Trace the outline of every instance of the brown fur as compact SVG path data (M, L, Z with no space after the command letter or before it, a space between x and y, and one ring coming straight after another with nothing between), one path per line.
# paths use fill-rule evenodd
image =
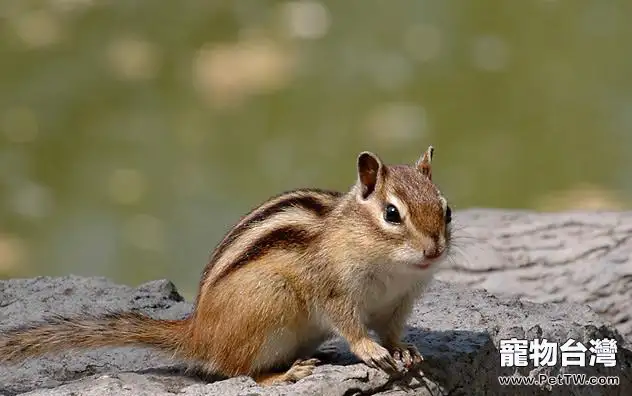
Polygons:
M105 314L100 316L91 316L87 315L80 318L67 318L56 316L49 318L44 323L37 323L14 329L8 332L0 333L0 362L17 362L27 358L58 351L113 346L146 346L170 351L185 358L191 352L185 351L186 345L186 332L188 324L186 320L157 320L138 313L126 312Z
M0 334L0 360L8 362L59 350L108 346L145 345L169 352L210 372L229 376L250 375L263 384L298 380L310 374L317 361L310 358L319 345L334 334L340 334L348 341L352 351L367 364L389 371L396 370L394 356L421 357L415 348L401 344L401 333L415 300L420 296L436 268L437 262L425 269L416 266L430 259L443 256L449 244L449 228L446 222L446 202L430 179L430 150L413 166L385 166L373 153L362 153L357 159L358 182L345 194L314 189L294 190L272 198L242 218L215 249L201 279L194 312L188 319L179 321L156 320L139 314L126 313L90 318L52 319L45 323ZM402 221L396 224L385 222L384 210L387 204L396 205ZM382 344L369 337L369 330L376 331Z

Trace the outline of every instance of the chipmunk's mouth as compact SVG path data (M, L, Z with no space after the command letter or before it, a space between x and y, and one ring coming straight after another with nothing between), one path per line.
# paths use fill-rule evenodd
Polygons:
M423 261L414 265L416 268L423 269L427 269L437 260L433 259L427 259Z
M438 263L444 256L443 252L442 254L438 255L440 256L430 258L426 257L421 261L413 265L416 268L420 269L425 270L429 268L434 264Z

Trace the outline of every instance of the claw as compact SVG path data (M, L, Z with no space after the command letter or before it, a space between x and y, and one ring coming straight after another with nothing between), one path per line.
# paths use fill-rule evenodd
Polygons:
M364 363L373 368L382 370L390 374L393 374L399 372L399 370L396 362L389 351L371 339L364 339L353 346L352 350Z
M287 371L283 373L265 373L257 375L254 379L259 385L267 386L284 383L293 383L298 381L311 375L316 365L320 363L319 359L313 358L305 360L301 359L295 361Z
M377 360L377 365L383 370L390 373L397 372L398 370L397 364L393 358L392 358L389 353L388 355L384 355L380 356Z
M401 344L391 348L391 353L394 359L402 362L406 368L409 368L420 363L424 360L423 357L415 346L411 344Z
M313 358L305 360L296 360L286 373L286 380L291 382L295 382L308 376L311 375L316 365L320 363L319 359Z
M407 349L405 349L401 354L401 359L405 366L407 367L411 365L412 365L412 359L410 351Z

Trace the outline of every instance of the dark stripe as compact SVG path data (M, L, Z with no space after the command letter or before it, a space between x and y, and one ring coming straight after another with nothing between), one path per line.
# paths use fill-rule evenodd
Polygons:
M335 191L316 189L299 189L282 193L269 199L268 201L282 198L284 196L288 197L262 210L258 210L259 207L253 210L243 218L243 222L229 232L214 250L208 263L204 269L200 282L200 290L208 275L215 263L228 248L238 237L258 223L293 206L302 208L315 214L319 217L322 217L329 213L332 208L329 202L325 202L314 196L319 194L335 198L341 197L343 193Z
M234 261L227 266L227 272L232 271L246 264L251 261L258 259L262 257L271 251L276 249L297 250L301 250L307 246L311 242L315 239L315 235L304 229L294 226L286 226L275 229L264 235L252 244L249 249L245 251Z
M319 217L325 216L332 208L317 198L309 195L302 196L298 196L290 196L258 212L256 209L246 216L246 220L238 226L232 229L215 250L210 261L215 262L233 242L248 229L272 216L281 212L291 207L299 207L315 214ZM276 197L277 199L283 195L287 195L299 193L322 192L318 190L298 190L292 192L286 193ZM248 218L249 214L252 217Z

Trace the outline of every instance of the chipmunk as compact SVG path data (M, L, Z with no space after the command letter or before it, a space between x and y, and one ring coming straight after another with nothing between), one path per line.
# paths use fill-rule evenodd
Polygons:
M310 375L319 361L314 355L321 344L334 335L343 336L354 354L368 366L391 373L398 371L397 360L408 368L424 359L415 346L402 342L403 329L414 304L448 253L451 233L451 207L432 180L431 165L434 150L431 145L413 165L385 165L376 154L366 151L357 156L357 182L345 193L315 189L299 189L273 197L248 213L229 231L213 251L201 278L194 309L188 317L178 320L160 320L136 312L122 312L84 317L53 317L38 323L0 333L0 362L17 362L27 358L57 351L113 346L145 346L168 352L208 373L228 377L248 375L261 385L295 382ZM379 343L369 335L371 329L379 336Z

